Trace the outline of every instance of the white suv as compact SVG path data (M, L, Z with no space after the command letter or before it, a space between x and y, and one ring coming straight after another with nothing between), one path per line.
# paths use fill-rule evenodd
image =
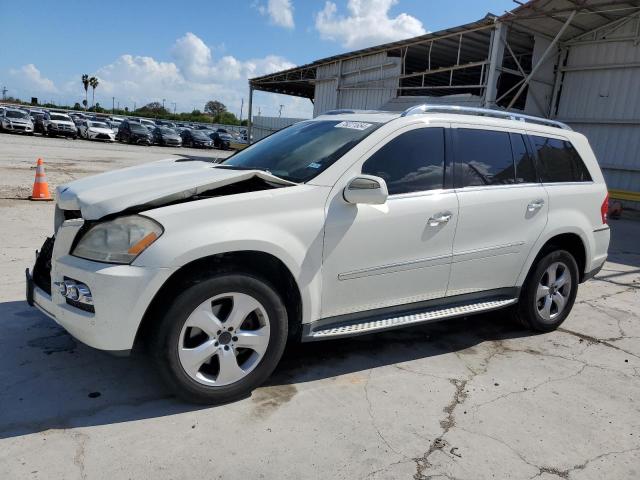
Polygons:
M169 385L189 401L216 403L240 398L262 383L275 368L289 338L314 341L368 333L509 307L520 322L537 331L552 331L564 321L573 306L579 284L597 273L606 259L609 240L606 184L586 137L557 122L490 110L421 105L403 113L336 111L294 125L260 141L219 164L196 160L165 160L79 180L58 188L54 237L46 240L27 279L27 299L84 343L99 349L124 353L141 343L150 349Z

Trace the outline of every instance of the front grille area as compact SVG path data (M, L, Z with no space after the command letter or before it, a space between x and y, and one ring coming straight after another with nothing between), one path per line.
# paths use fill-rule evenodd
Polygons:
M104 133L101 133L96 136L97 139L102 139L106 140L110 139L110 137L109 135Z
M36 285L48 294L51 295L51 263L53 250L55 239L54 237L48 237L43 244L38 254L33 270L33 280Z

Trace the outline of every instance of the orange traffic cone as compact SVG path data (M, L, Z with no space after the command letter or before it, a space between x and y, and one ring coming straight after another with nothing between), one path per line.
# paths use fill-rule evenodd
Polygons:
M29 200L48 201L52 200L49 190L45 172L43 162L41 158L38 158L37 162L35 178L32 193Z

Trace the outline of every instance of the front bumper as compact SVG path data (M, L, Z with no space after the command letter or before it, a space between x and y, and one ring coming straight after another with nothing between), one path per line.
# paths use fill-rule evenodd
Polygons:
M34 130L33 126L30 126L26 124L13 124L5 123L4 125L3 123L3 128L8 131L16 132L17 133L32 133L35 131Z
M51 126L49 126L46 132L50 135L59 136L72 137L76 137L77 135L77 130L74 130L70 128L63 128Z
M92 140L111 141L111 142L115 141L115 136L114 134L110 134L93 132L88 132L88 138Z
M58 230L54 244L51 263L50 294L34 282L30 272L26 271L27 293L27 301L66 329L69 333L80 341L94 348L118 352L132 349L139 325L150 303L159 289L169 277L173 270L166 268L152 268L129 265L115 265L96 262L74 257L68 254L74 238L82 224L82 220L68 220ZM88 312L68 303L66 299L53 284L66 279L72 279L85 284L91 289L95 313Z

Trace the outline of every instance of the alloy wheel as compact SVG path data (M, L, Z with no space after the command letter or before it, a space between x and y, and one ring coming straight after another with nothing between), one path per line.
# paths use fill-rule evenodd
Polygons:
M189 377L201 384L208 386L222 386L232 384L242 379L255 369L266 353L270 336L270 323L265 308L257 299L245 293L231 292L212 297L198 306L187 319L179 336L178 355L182 367Z
M554 262L545 270L538 284L535 299L535 305L539 315L544 320L550 322L555 320L566 308L571 293L572 283L571 274L568 266L562 262Z

